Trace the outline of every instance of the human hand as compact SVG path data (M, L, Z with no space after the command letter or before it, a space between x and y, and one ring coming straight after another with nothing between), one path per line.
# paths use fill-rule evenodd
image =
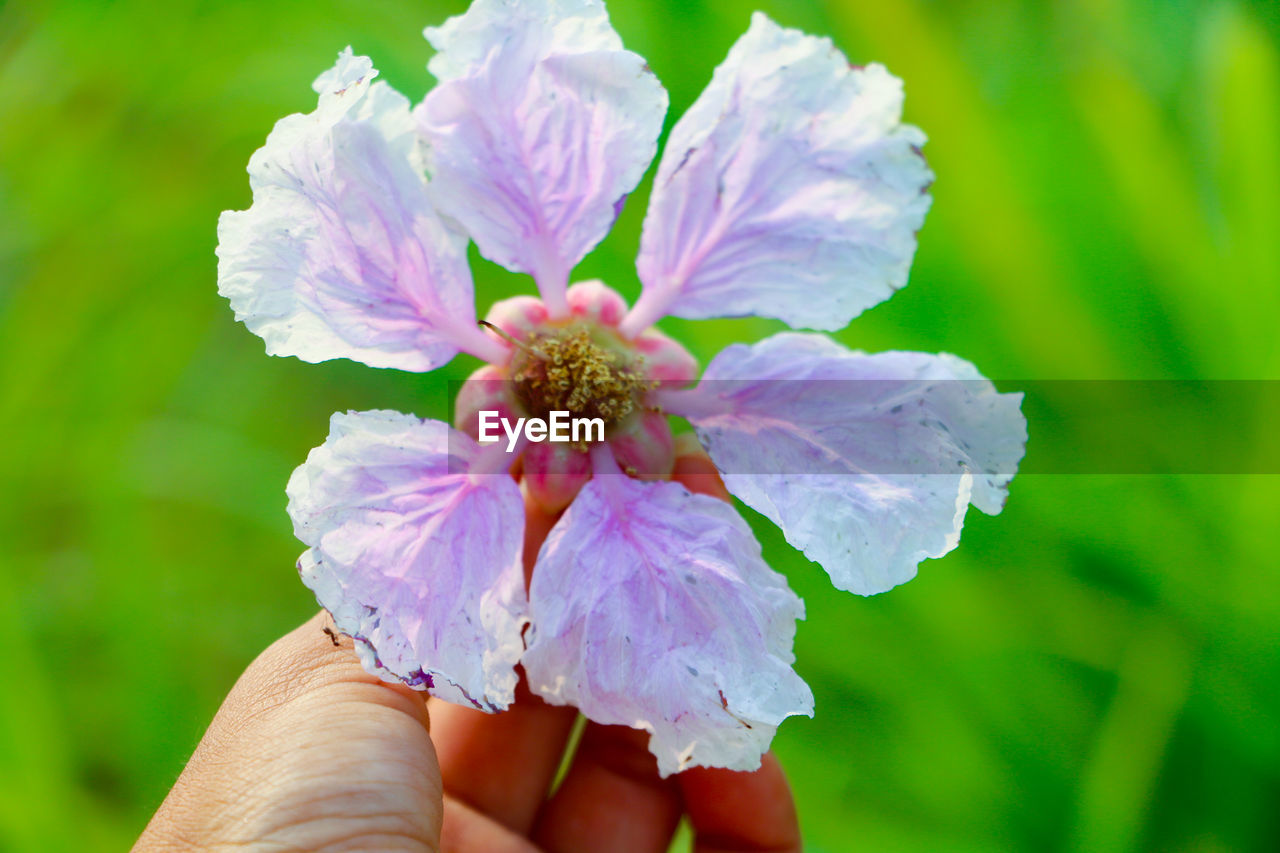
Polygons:
M361 668L348 638L336 643L324 632L332 621L322 612L269 647L243 674L221 707L183 773L138 842L134 850L207 849L468 851L515 853L538 851L665 851L682 813L690 817L699 853L799 850L800 838L793 802L782 770L771 753L754 773L698 768L661 780L644 731L588 723L566 776L552 797L547 796L577 714L576 709L546 705L521 685L513 708L495 716L427 697L404 686L386 684ZM693 491L728 497L706 455L690 454L677 458L675 478ZM555 519L530 504L526 517L526 565L530 564Z

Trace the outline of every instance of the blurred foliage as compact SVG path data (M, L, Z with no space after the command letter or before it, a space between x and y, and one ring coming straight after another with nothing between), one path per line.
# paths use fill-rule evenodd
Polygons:
M284 512L284 482L340 409L389 408L441 416L448 382L470 371L463 359L431 376L268 358L215 292L216 214L249 204L244 164L278 117L314 106L310 82L348 42L416 100L430 84L420 28L461 10L462 2L325 1L0 2L0 846L3 850L106 850L127 847L167 790L235 676L259 650L315 608L292 568L299 548ZM797 642L798 668L817 693L816 719L787 721L775 743L792 776L807 836L816 851L1212 851L1280 849L1280 592L1274 546L1280 499L1276 477L1034 475L1017 478L1007 510L994 520L971 511L961 547L905 587L869 600L841 593L754 516L767 555L809 603ZM939 179L910 286L838 335L853 347L958 352L994 378L1280 379L1280 5L1219 0L954 0L758 0L777 21L833 37L854 62L882 61L907 82L907 118L931 135L926 151ZM673 118L693 100L749 17L742 0L615 0L610 12L627 45L645 56L671 92ZM633 265L647 182L576 278L603 277L634 297ZM704 360L728 342L759 339L773 322L664 322ZM1274 440L1278 410L1260 406L1219 440L1259 448ZM478 262L480 306L531 284ZM1055 446L1037 446L1033 421L1031 450L1068 469Z

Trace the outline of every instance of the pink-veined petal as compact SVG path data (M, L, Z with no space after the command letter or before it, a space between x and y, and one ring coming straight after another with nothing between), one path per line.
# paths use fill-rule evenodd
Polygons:
M687 416L719 469L730 492L780 526L789 542L827 570L836 586L864 595L881 592L913 578L922 559L942 556L956 546L969 502L991 515L1000 511L1026 444L1026 422L1020 410L1021 393L1000 393L970 364L954 356L907 352L864 353L849 351L822 335L785 333L750 346L731 345L713 359L697 389L659 393L663 406Z
M513 700L517 678L514 668L523 650L522 631L528 617L522 561L524 510L518 487L508 475L494 473L493 459L468 437L438 422L387 411L335 413L329 436L292 475L287 490L296 534L309 548L298 562L302 578L341 630L354 638L368 669L449 700L491 711L505 709Z
M600 0L475 0L467 12L425 32L438 53L427 66L440 81L416 111L421 128L430 143L431 193L441 210L462 224L485 256L511 270L533 274L553 315L563 316L568 273L609 231L627 194L635 187L653 158L667 104L666 93L640 56L623 49Z
M808 687L791 668L795 620L803 617L803 605L780 575L766 566L750 529L730 505L671 482L641 482L614 473L599 475L586 485L551 532L539 553L530 591L531 623L523 664L532 689L550 703L575 705L592 721L646 729L662 776L697 765L754 770L782 720L794 714L812 715L813 699Z
M906 283L919 229L931 201L925 190L933 178L918 149L926 139L917 128L901 125L902 83L877 64L853 68L829 40L782 28L757 11L747 32L732 48L705 91L674 127L659 165L636 266L645 289L622 329L632 336L666 313L688 318L757 315L779 318L796 328L838 329Z
M345 49L334 68L317 78L318 109L281 119L248 165L253 202L249 210L223 212L218 224L219 290L249 329L263 338L270 355L293 355L310 362L346 357L374 366L422 371L441 366L462 349L493 360L502 357L502 347L476 329L472 282L466 262L466 238L439 218L427 197L422 147L406 99L381 81L368 59Z

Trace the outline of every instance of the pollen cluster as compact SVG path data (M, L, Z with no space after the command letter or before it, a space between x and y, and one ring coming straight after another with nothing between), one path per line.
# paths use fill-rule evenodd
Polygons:
M600 418L610 427L637 409L639 397L657 384L645 378L638 359L629 359L622 353L602 345L593 337L591 329L585 326L573 326L565 329L535 336L524 342L521 355L513 366L512 377L517 395L531 414L544 417L551 411L568 411L573 417Z

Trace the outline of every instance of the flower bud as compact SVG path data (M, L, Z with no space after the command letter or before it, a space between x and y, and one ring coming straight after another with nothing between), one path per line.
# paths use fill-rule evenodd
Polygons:
M504 368L494 365L484 365L471 374L463 383L456 397L453 420L454 427L479 441L479 412L484 411L496 411L499 417L514 422L520 417L520 408L514 394L514 387Z
M673 469L675 456L673 435L666 415L652 411L639 411L619 424L608 440L618 465L627 474L645 480L663 480L669 478Z

